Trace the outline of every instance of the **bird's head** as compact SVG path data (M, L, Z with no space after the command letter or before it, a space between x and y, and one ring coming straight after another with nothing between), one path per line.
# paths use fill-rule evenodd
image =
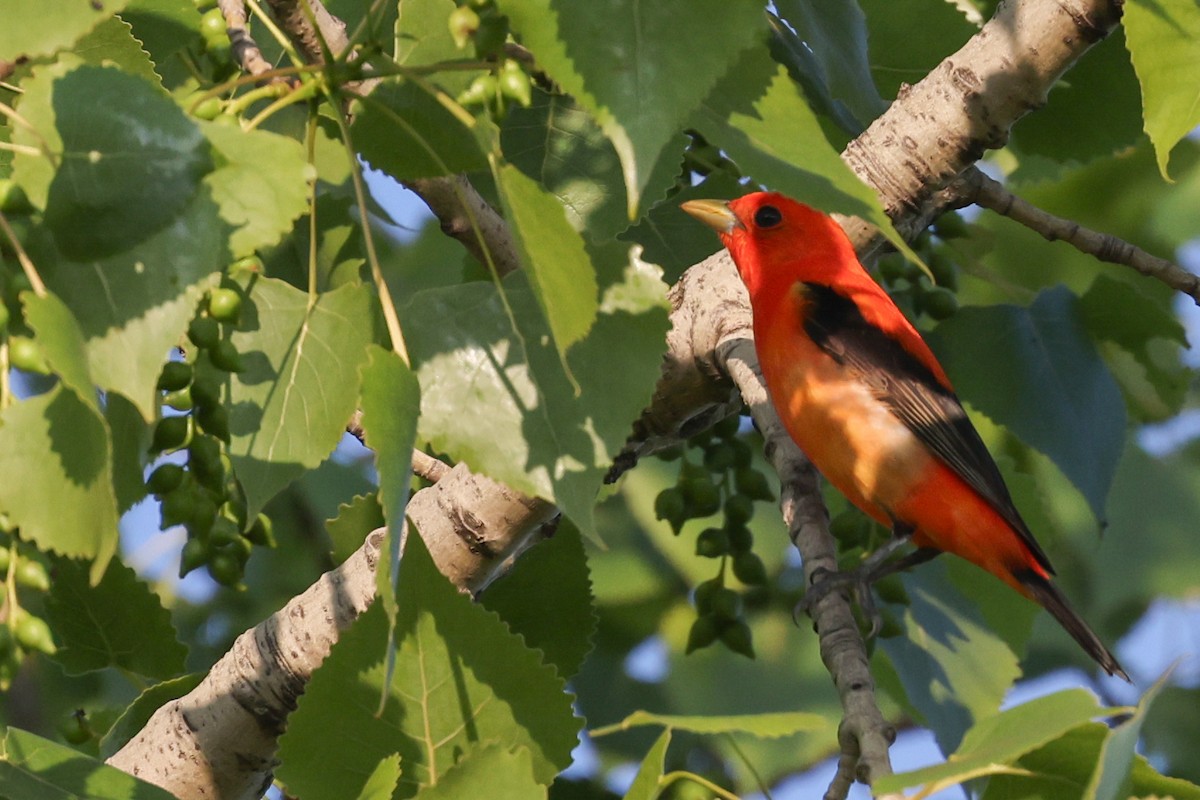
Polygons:
M683 210L715 230L732 256L742 278L753 295L760 290L774 290L775 284L788 285L798 280L825 282L831 265L843 263L846 257L856 261L852 248L840 226L827 215L795 200L775 192L755 192L733 200L692 200L680 204Z

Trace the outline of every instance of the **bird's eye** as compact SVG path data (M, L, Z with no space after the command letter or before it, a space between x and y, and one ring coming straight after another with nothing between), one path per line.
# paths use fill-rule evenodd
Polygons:
M782 215L780 211L777 207L770 205L764 205L755 212L754 217L754 221L757 226L761 228L771 228L781 223L782 219Z

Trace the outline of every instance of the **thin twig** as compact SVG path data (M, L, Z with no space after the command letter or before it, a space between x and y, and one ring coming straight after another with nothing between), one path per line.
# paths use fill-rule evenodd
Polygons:
M272 70L272 64L265 59L259 47L250 34L246 24L248 20L244 0L218 0L218 6L225 20L233 58L242 70L251 75L259 77ZM262 79L269 83L289 83L288 79L281 75L276 74Z
M1156 279L1174 289L1191 297L1200 306L1200 277L1165 259L1153 255L1115 236L1088 228L1074 221L1057 216L1037 207L1014 194L997 181L977 171L978 177L970 176L978 187L971 199L979 205L1034 230L1049 241L1062 240L1101 261L1129 266L1143 275Z
M419 450L414 449L412 455L412 469L414 474L432 483L436 483L450 471L451 467L440 460Z

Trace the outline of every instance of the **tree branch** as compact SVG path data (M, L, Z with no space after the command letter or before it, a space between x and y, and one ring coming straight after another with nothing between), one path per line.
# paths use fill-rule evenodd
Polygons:
M1117 237L1088 228L1074 221L1059 217L1037 207L1009 191L1000 183L976 170L971 177L975 190L969 199L981 206L1013 220L1037 232L1049 241L1062 240L1100 261L1128 266L1144 275L1158 280L1173 289L1189 296L1200 306L1200 277L1167 260L1153 255Z
M218 6L225 19L228 37L230 41L232 56L241 69L251 75L257 76L272 70L272 65L266 61L260 49L248 31L246 8L244 0L218 0ZM268 83L290 83L284 76L277 75L268 79Z

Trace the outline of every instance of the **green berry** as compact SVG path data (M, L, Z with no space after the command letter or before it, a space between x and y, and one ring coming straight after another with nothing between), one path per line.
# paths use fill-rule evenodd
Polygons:
M676 487L670 487L661 491L657 496L654 503L656 519L668 521L677 534L681 525L685 518L686 504L682 491Z
M753 449L748 443L739 438L729 439L729 445L734 449L734 467L740 469L751 466L753 458Z
M906 277L906 263L902 254L894 253L881 257L878 263L878 269L881 277L887 284L893 284Z
M725 519L732 525L738 525L746 522L752 518L754 512L753 501L746 494L736 493L726 499L724 506Z
M191 386L189 392L194 405L199 408L221 405L220 397L221 389L219 382L211 375L196 377Z
M157 388L162 391L175 391L185 388L191 383L193 372L192 366L186 362L178 361L168 361L163 367L157 382Z
M41 348L33 339L22 336L14 336L9 339L9 358L12 366L26 372L45 375L50 373L50 369Z
M0 580L3 580L9 569L12 559L12 551L10 547L6 546L0 546Z
M207 568L210 574L215 581L223 586L230 587L236 586L241 580L243 576L243 565L235 554L228 552L214 552L208 560Z
M723 439L728 440L735 438L739 432L742 418L740 414L733 414L717 422L713 427L713 431L716 436Z
M911 602L900 575L893 574L883 577L874 583L873 588L880 599L887 603L907 605Z
M197 491L193 497L190 518L184 522L190 535L197 537L206 538L216 519L217 513L217 505L205 491Z
M194 401L190 389L185 388L166 394L163 398L163 404L177 411L184 412L192 410L194 406Z
M196 420L203 431L227 443L230 441L230 432L228 412L222 404L206 404L198 409L196 413Z
M212 96L203 99L198 102L185 103L186 107L190 108L190 112L192 116L198 119L209 121L216 119L222 113L224 104L220 97Z
M220 491L223 487L225 474L224 467L221 461L220 445L216 439L210 436L199 435L194 437L188 447L188 465L190 470L200 484L216 491Z
M932 318L936 320L944 320L955 314L958 309L958 301L956 295L947 288L936 287L929 290L924 296L922 304L924 311Z
M271 547L274 547L276 543L273 535L273 527L270 518L264 514L260 513L254 522L246 533L246 538L255 545Z
M695 548L695 554L702 557L713 558L723 556L729 552L729 540L725 530L718 528L707 528L700 533L697 538Z
M758 555L752 552L742 552L733 557L733 572L736 578L744 584L754 586L759 586L767 584L767 577L765 567Z
M161 518L160 528L165 530L176 525L186 524L193 516L193 511L197 497L194 487L186 487L182 486L162 497L160 508Z
M683 454L685 448L681 445L675 445L658 451L655 454L660 460L668 462L674 461L680 458Z
M724 645L731 651L745 656L751 659L755 658L752 641L752 634L748 624L741 620L737 620L719 630L719 637Z
M695 588L693 592L693 602L697 610L699 616L711 616L713 607L712 602L713 597L719 590L723 589L723 581L718 577L699 583Z
M57 726L58 731L65 741L73 745L81 745L91 740L95 735L82 709L73 712L60 720Z
M243 372L244 368L240 354L231 340L220 340L210 351L210 358L214 366L223 371L233 373Z
M50 579L46 568L40 561L23 557L18 560L15 570L15 577L18 584L38 591L47 591L50 587Z
M207 10L216 6L216 0L192 0L193 5L198 11L203 12L207 11Z
M719 628L716 620L708 616L701 616L694 621L690 629L686 646L685 653L689 654L695 651L709 646L715 642L719 634Z
M219 548L225 546L234 544L242 535L236 522L224 516L217 516L209 532L209 539L212 545Z
M151 493L162 496L172 492L180 486L185 476L185 470L178 464L169 463L160 465L152 472L147 480L147 490Z
M213 348L220 341L220 327L216 320L206 316L198 316L189 325L187 336L198 347L208 349Z
M885 608L880 611L881 623L877 638L884 639L892 638L904 634L905 628L899 616L895 614L890 608Z
M734 465L735 457L735 450L729 443L718 440L706 446L704 454L704 465L710 472L717 473L730 469Z
M218 8L212 8L203 14L200 21L200 32L206 42L210 43L226 39L228 35L225 18Z
M752 467L747 467L736 470L735 478L735 484L737 491L753 500L768 501L774 500L774 496L765 475Z
M687 511L691 517L705 517L715 513L720 509L721 503L719 490L708 476L704 478L690 479L683 482L681 487L686 503Z
M457 102L464 106L485 105L491 102L496 95L498 89L497 78L489 72L477 77L457 98Z
M156 425L154 430L150 449L153 454L181 448L187 444L191 431L190 419L186 416L172 416L161 419Z
M183 577L193 570L202 566L208 562L209 554L209 548L206 542L199 538L189 538L182 549L179 577Z
M738 593L728 588L723 587L714 591L711 598L712 615L720 619L733 620L738 619L741 614L741 599Z
M733 524L727 523L726 528L726 532L729 539L730 552L735 553L740 553L749 551L753 545L753 535L749 528L742 524Z
M960 214L954 211L947 211L933 223L936 233L939 238L946 240L965 237L969 233L967 224Z
M448 25L453 40L458 49L464 49L475 34L480 25L480 17L475 10L467 6L458 6L449 14Z
M57 651L49 626L41 617L26 614L15 624L14 635L18 644L27 652L37 651L50 655Z
M229 324L236 324L240 315L242 302L241 295L234 289L223 287L212 290L210 294L208 304L208 311L210 316L217 321Z
M936 285L953 291L957 290L958 269L953 260L942 248L933 252L927 260Z
M5 330L8 326L10 319L10 313L7 305L0 301L0 338L2 338Z
M527 108L532 102L532 93L530 77L517 61L509 59L504 62L497 79L499 89L503 95L517 102Z

